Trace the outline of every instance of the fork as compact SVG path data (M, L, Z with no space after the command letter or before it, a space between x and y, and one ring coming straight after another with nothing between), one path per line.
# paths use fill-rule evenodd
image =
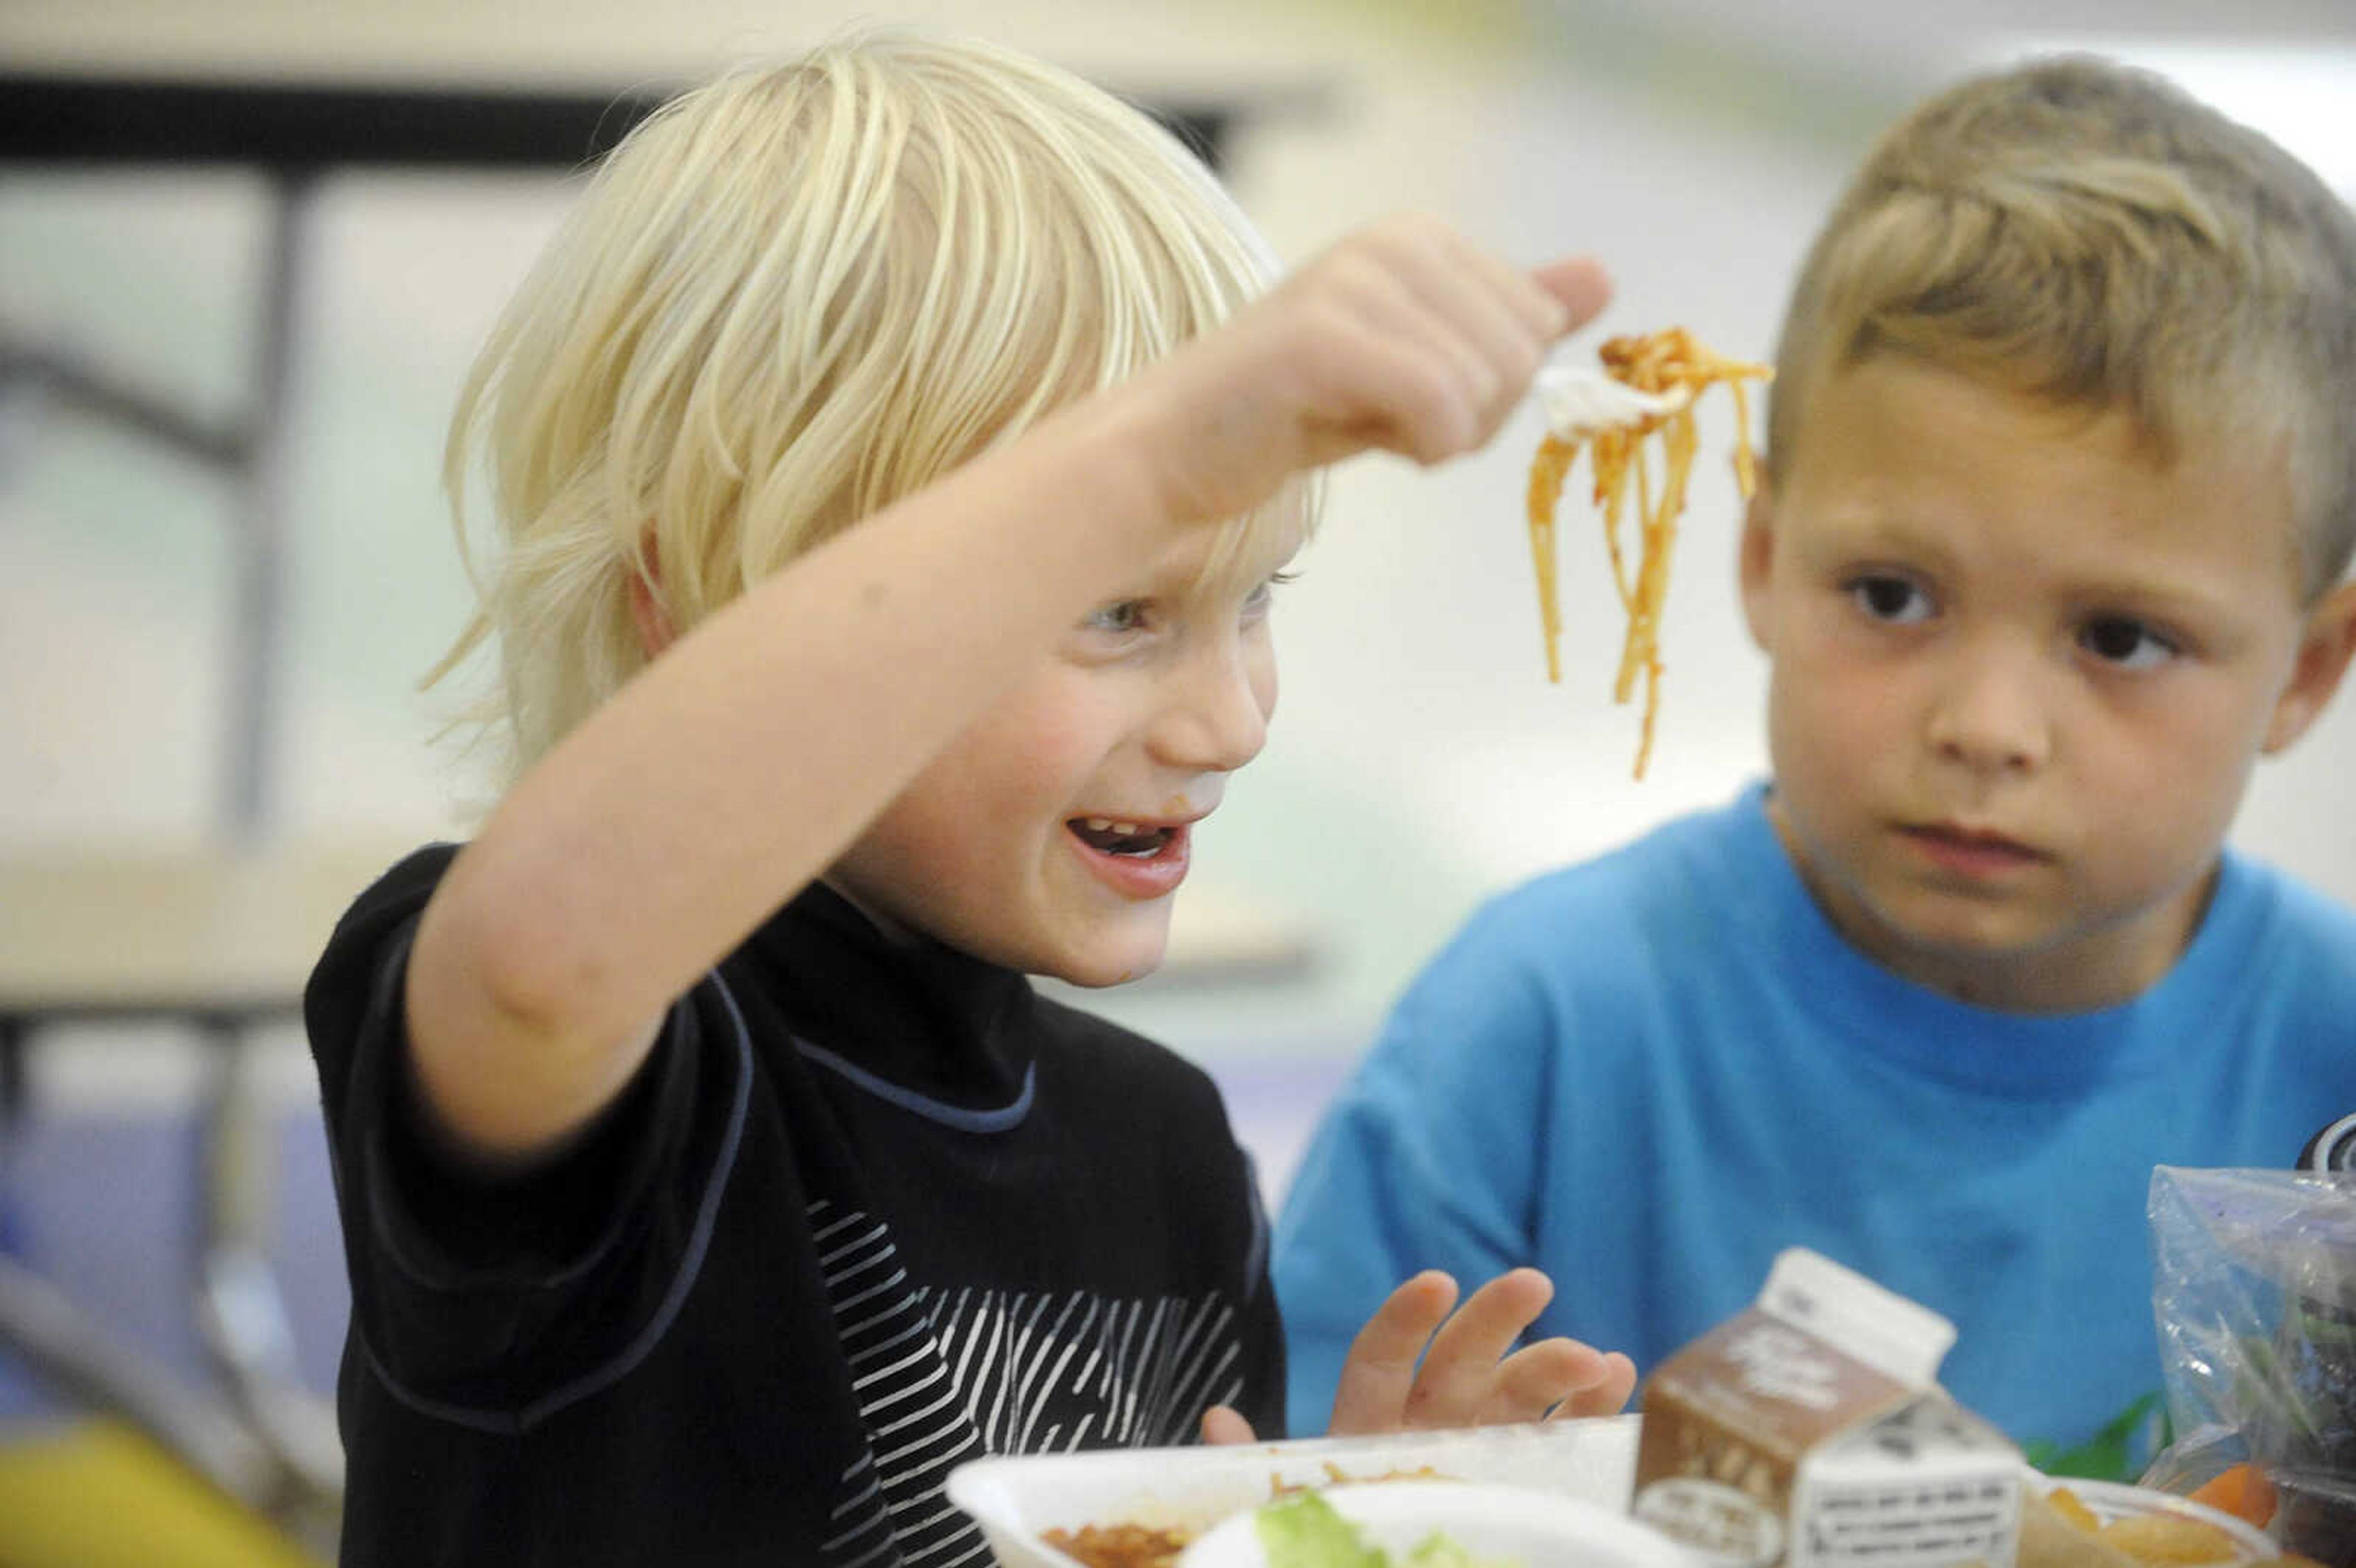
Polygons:
M1533 389L1542 404L1550 432L1559 440L1573 441L1603 430L1635 426L1646 419L1678 411L1691 400L1692 388L1680 386L1665 394L1650 394L1629 386L1593 368L1551 363L1539 368Z

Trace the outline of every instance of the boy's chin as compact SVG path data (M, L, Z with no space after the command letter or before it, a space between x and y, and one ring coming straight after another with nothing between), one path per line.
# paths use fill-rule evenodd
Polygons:
M1091 989L1108 988L1146 977L1162 968L1167 950L1167 917L1152 923L1151 928L1102 933L1100 939L1063 954L1049 972L1055 978L1072 986Z
M1111 958L1066 964L1053 972L1055 977L1075 987L1090 989L1108 988L1146 977L1161 968L1162 955L1158 945L1149 954L1141 954L1134 961L1125 962Z

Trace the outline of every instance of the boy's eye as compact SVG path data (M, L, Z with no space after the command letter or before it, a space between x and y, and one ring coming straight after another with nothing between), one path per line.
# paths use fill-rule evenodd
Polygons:
M1149 623L1150 606L1146 601L1134 599L1113 602L1089 613L1084 624L1088 629L1119 635L1142 631Z
M1265 617L1271 608L1276 586L1294 581L1295 573L1280 571L1272 574L1256 586L1247 597L1242 608L1242 618L1248 622Z
M2153 667L2175 656L2179 650L2172 641L2138 620L2127 616L2113 615L2091 619L2079 632L2079 645L2100 661L2118 668L2131 670Z
M1910 624L1926 618L1933 609L1931 598L1922 588L1901 577L1875 573L1856 578L1847 584L1847 592L1863 612L1874 620L1891 624Z

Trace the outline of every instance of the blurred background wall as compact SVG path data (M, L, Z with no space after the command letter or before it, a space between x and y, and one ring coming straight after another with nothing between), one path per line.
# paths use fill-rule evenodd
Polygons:
M1285 258L1299 261L1347 227L1404 205L1430 208L1515 258L1589 249L1610 262L1620 292L1580 352L1607 333L1684 323L1725 353L1766 357L1800 250L1870 134L1909 101L1966 68L2054 43L2090 43L2150 58L2278 134L2355 189L2356 6L2329 0L1991 0L1915 8L1862 0L913 0L882 10L817 0L425 0L364 5L319 0L0 0L0 60L16 71L655 92L873 16L981 33L1030 48L1129 93L1232 105L1226 176ZM1544 681L1521 496L1538 422L1526 412L1486 452L1430 473L1376 457L1334 474L1325 525L1277 611L1285 692L1271 741L1202 839L1189 895L1204 932L1309 956L1250 978L1154 981L1094 1000L1209 1064L1227 1081L1271 1191L1280 1189L1310 1115L1413 970L1486 893L1731 794L1762 769L1762 667L1735 614L1733 485L1715 455L1697 475L1664 633L1666 692L1649 778L1631 780L1638 714L1608 700L1621 621L1582 508L1565 508L1565 682ZM444 420L489 320L564 209L570 183L558 176L380 174L329 177L315 194L295 310L283 633L273 666L276 716L250 837L376 851L464 832L463 804L483 785L434 734L455 693L420 694L415 682L462 624L468 600L436 483ZM233 495L220 480L30 394L0 399L0 850L200 847L224 836ZM200 411L233 417L248 398L267 195L256 177L228 167L155 176L0 165L0 331L86 356ZM2345 700L2293 754L2262 767L2236 837L2356 900L2356 713ZM41 1117L160 1115L184 1104L196 1068L173 1030L113 1027L62 1031L35 1055L33 1104ZM317 1181L286 1195L305 1251L335 1266ZM293 1113L312 1093L300 1042L286 1029L266 1042ZM321 1284L305 1360L323 1381L334 1351L335 1280ZM1705 448L1722 453L1731 433L1714 399Z

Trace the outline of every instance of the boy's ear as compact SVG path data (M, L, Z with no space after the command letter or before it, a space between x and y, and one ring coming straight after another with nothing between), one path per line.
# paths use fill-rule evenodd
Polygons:
M2261 751L2269 754L2282 751L2300 738L2329 701L2356 655L2356 581L2350 581L2329 592L2309 612L2292 675L2276 700Z
M1744 613L1752 640L1764 652L1772 654L1771 584L1774 540L1773 528L1773 504L1770 490L1763 486L1755 491L1748 505L1740 543L1739 573Z
M675 639L675 631L668 611L657 594L660 581L660 564L651 531L641 540L646 571L630 571L627 582L630 609L642 649L649 661L659 656Z

